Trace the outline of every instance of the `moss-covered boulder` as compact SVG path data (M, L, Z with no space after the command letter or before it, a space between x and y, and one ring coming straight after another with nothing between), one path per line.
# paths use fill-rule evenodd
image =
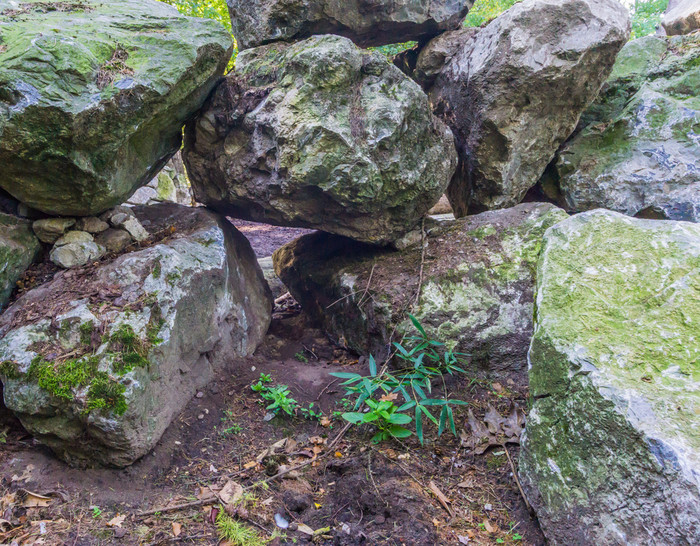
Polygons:
M567 217L565 212L548 204L524 204L513 208L440 223L425 221L425 252L421 250L421 233L413 240L417 242L401 251L378 249L340 237L319 233L304 236L278 250L273 257L276 272L292 294L336 341L361 354L373 353L377 357L385 356L393 333L396 341L405 333L414 333L406 314L410 308L432 338L445 342L451 350L469 354L474 369L484 371L525 370L526 356L532 329L534 275L541 239L546 229ZM422 293L416 302L419 284Z
M315 34L333 34L348 37L362 47L384 45L415 40L426 40L446 30L459 28L474 0L433 0L427 1L405 0L227 0L236 39L242 50L276 41L290 41L303 39Z
M597 210L579 214L547 230L537 270L536 325L529 356L530 391L535 402L530 413L520 461L521 479L544 531L553 544L593 544L602 546L628 544L700 544L700 430L697 423L700 412L700 226L692 223L633 219L615 212Z
M0 162L4 166L0 186L25 204L49 214L93 215L121 203L138 188L148 182L180 147L182 127L186 119L198 110L220 77L233 51L231 37L221 25L210 20L183 17L171 6L151 0L49 2L34 0L20 2L0 0Z
M5 306L17 282L37 257L41 248L38 240L32 231L31 222L8 214L0 213L0 311Z
M167 204L133 209L150 233L167 237L147 247L94 266L58 274L53 280L23 295L0 318L0 374L5 404L20 420L26 429L63 459L74 464L128 465L152 449L167 427L199 388L207 384L232 358L253 353L269 326L272 303L271 295L249 243L229 222L203 209Z
M448 127L433 116L427 98L418 85L378 53L360 49L349 40L338 36L316 36L294 44L278 43L244 51L237 58L236 72L228 76L196 119L187 124L184 157L196 200L230 216L280 225L320 229L370 243L384 244L395 240L414 227L444 192L457 163L453 137Z
M460 164L447 194L457 216L486 210L509 207L521 202L529 189L535 185L560 146L575 129L581 114L594 99L613 66L616 56L629 37L630 27L628 10L615 0L524 0L503 13L473 36L464 34L464 43L438 75L430 94L435 111L449 124L455 134Z
M632 215L677 220L700 221L700 34L670 38L653 36L638 39L627 44L618 57L611 76L597 100L584 115L582 130L562 148L556 161L543 180L544 189L571 211L578 212L601 207Z

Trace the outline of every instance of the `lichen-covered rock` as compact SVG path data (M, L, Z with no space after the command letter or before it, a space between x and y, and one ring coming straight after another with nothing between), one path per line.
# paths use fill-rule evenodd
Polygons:
M669 8L664 15L662 22L662 26L668 35L681 35L690 33L700 29L700 2L697 0L682 0L674 6Z
M74 230L68 232L56 241L51 251L49 256L52 262L60 267L67 269L83 266L100 258L105 254L106 250L104 247L96 243L92 235L85 231Z
M444 31L459 28L474 0L433 0L427 1L405 0L227 0L235 37L240 48L245 49L277 41L301 40L315 34L333 34L348 37L362 47L387 45L399 42L426 40Z
M8 214L0 213L0 310L5 306L17 282L37 257L41 248L39 242L33 233L30 222Z
M226 77L200 115L187 125L184 158L196 200L230 216L273 224L318 229L377 244L387 244L412 229L445 191L457 162L451 130L433 116L427 98L418 86L379 53L362 50L340 36L316 36L295 44L273 44L242 52L238 57L236 72Z
M561 143L574 131L581 114L594 98L610 72L617 54L629 37L630 27L628 10L615 0L525 0L503 13L466 42L464 46L443 69L430 93L435 110L453 128L461 163L447 193L457 215L511 206L521 202L527 191L536 184Z
M192 206L193 200L191 188L185 172L184 165L179 151L166 165L161 172L146 185L138 189L124 204L128 206L143 205L150 205L165 202L172 202L187 206Z
M187 118L198 110L220 77L230 57L232 46L230 35L215 21L181 16L172 6L150 0L121 0L117 2L90 0L54 3L35 0L20 2L0 0L0 161L4 167L0 185L20 201L45 213L65 215L94 215L122 202L138 188L148 182L180 147L182 126Z
M59 238L63 236L66 231L76 224L76 218L43 218L33 222L32 227L35 234L40 241L45 243L52 244L56 242Z
M629 42L619 55L613 71L600 96L582 118L584 128L563 146L553 167L542 180L546 190L548 185L564 207L571 211L578 212L601 207L631 215L700 222L700 35L669 38L650 36Z
M700 430L697 425L700 412L700 226L692 223L633 219L614 212L598 210L579 214L546 231L537 271L536 326L529 354L530 391L534 401L521 451L520 468L521 479L545 534L553 544L594 544L600 546L631 544L700 544Z
M432 337L446 343L450 349L469 354L473 367L485 371L523 371L526 367L526 356L532 329L534 273L542 236L547 228L568 217L565 212L551 205L531 203L456 220L434 223L426 220L426 244L421 295L412 312ZM327 234L317 233L301 237L278 250L273 257L276 272L295 298L311 316L322 324L335 340L357 352L383 357L395 327L397 337L412 330L405 312L415 301L421 267L421 240L401 251L379 249Z
M229 222L204 209L166 204L133 209L151 233L175 233L168 238L100 265L59 274L53 280L23 295L0 318L0 372L6 406L18 417L26 429L63 459L75 464L129 465L152 448L170 423L196 391L208 383L232 358L252 354L269 326L272 299L249 243Z

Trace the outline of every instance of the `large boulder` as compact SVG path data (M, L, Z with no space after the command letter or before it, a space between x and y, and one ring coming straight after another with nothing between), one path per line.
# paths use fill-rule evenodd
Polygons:
M173 7L151 0L57 2L0 0L0 162L4 166L0 186L22 202L49 215L93 215L121 203L138 188L148 182L180 147L183 122L200 108L223 72L232 52L231 37L221 25L210 20L181 16Z
M627 214L677 220L700 221L700 68L700 35L670 38L651 36L629 42L619 55L612 74L600 96L582 118L584 126L579 133L562 147L554 164L543 179L543 186L550 196L561 200L562 206L576 212L602 207Z
M629 37L630 27L628 10L615 0L525 0L503 13L467 41L440 73L430 93L435 111L453 128L461 163L447 193L457 215L511 206L521 202L527 191L537 182L559 146L575 129L580 115L595 97L611 70L617 54Z
M530 391L534 401L522 446L520 469L523 485L546 536L554 545L593 544L601 546L631 544L700 544L700 430L697 425L700 412L700 226L692 223L633 219L615 212L597 210L579 214L547 230L537 270L536 327L529 354Z
M294 44L274 44L244 51L237 58L237 70L224 80L200 115L186 126L184 157L196 200L232 217L286 226L315 228L372 243L386 244L413 228L444 192L457 163L453 137L447 126L433 116L427 98L420 88L381 54L360 49L349 40L338 36L316 36Z
M37 257L41 249L40 243L33 233L30 221L11 215L0 213L0 311L6 305L17 282Z
M29 432L70 463L126 466L151 450L171 421L198 390L208 383L232 358L251 354L263 338L270 321L272 298L249 243L229 222L204 209L167 204L133 209L151 233L168 237L140 250L122 255L107 263L55 275L55 279L23 295L0 318L0 378L4 386L4 402Z
M426 40L444 31L459 28L474 0L432 0L428 1L400 0L227 0L235 37L240 48L245 49L277 41L301 40L315 34L334 34L348 37L362 47L378 46L414 40Z
M677 35L688 34L700 29L700 2L697 0L681 0L672 6L670 5L662 20L662 25L667 35Z
M405 312L408 308L433 338L446 343L450 349L469 354L474 370L492 372L525 370L527 349L532 331L534 272L542 236L547 228L568 217L565 212L549 204L529 203L505 210L488 212L461 219L436 223L425 221L425 251L421 249L422 234L415 238L416 243L398 252L359 244L348 239L321 233L306 235L279 249L273 256L276 272L305 310L325 328L336 341L359 353L385 357L389 343L407 333L414 333ZM421 294L416 302L416 295L420 285Z

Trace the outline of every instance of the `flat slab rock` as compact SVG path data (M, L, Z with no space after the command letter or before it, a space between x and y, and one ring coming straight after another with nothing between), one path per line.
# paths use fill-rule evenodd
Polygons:
M426 220L426 245L421 296L413 308L413 313L433 339L447 343L449 349L469 354L473 369L486 372L521 371L526 369L526 357L532 330L534 272L542 236L547 228L568 217L565 212L549 204L531 203L456 220L434 223ZM393 332L399 339L404 333L415 334L404 311L414 303L418 288L421 265L421 234L417 234L417 243L401 251L379 249L340 237L316 232L300 238L275 252L273 259L277 274L303 308L315 318L337 342L361 354L371 353L378 358L386 356Z
M519 474L543 530L553 544L594 544L602 546L628 544L700 544L700 430L698 426L700 403L700 226L692 223L633 219L615 212L598 210L579 214L549 229L545 235L537 270L536 327L529 354L530 392L534 399L522 445Z
M464 43L438 75L429 97L437 114L449 124L455 135L460 164L448 190L448 197L457 216L493 209L509 207L521 202L529 189L535 185L560 146L573 132L581 114L596 96L613 66L616 56L629 37L630 25L628 10L615 0L525 0L503 13L475 34L463 33Z
M48 2L37 0L16 1L0 0L0 161L4 167L0 186L23 203L48 214L92 216L125 201L136 189L150 181L180 147L183 122L200 108L227 66L232 50L231 36L220 24L207 19L183 17L171 6L151 0Z
M543 188L569 211L578 212L602 207L634 216L698 222L700 218L700 70L700 34L670 37L648 36L628 43L619 55L611 75L599 97L582 117L583 128L561 149L554 165L543 178Z
M432 114L428 99L419 86L377 52L364 51L345 38L337 36L316 36L294 44L279 43L244 51L237 58L236 71L228 76L196 119L187 125L184 158L196 200L232 217L284 226L313 228L376 244L388 244L412 229L443 194L457 163L452 132Z
M267 332L272 308L272 297L249 243L229 222L204 209L167 204L133 208L137 216L150 232L169 236L150 246L118 257L96 267L60 273L53 280L23 295L0 318L0 376L4 389L4 404L19 418L25 428L60 457L75 465L98 464L122 467L130 464L149 451L196 391L206 385L231 358L252 354Z
M227 0L235 37L241 50L276 41L295 41L319 34L333 34L348 37L362 47L378 46L415 40L426 40L444 31L459 28L473 2L472 0L432 0L428 1L402 0Z

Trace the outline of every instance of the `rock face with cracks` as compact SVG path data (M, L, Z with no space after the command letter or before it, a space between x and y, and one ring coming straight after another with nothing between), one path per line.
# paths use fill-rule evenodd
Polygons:
M529 353L530 392L534 399L521 451L520 476L543 530L553 544L696 544L700 542L700 436L697 423L700 406L700 226L692 223L633 219L615 212L596 210L575 216L547 230L538 264L535 332Z
M610 72L617 54L629 37L630 27L628 10L615 0L525 0L505 12L465 42L464 46L443 69L430 93L435 111L453 128L461 163L447 193L456 215L512 206L522 201L527 191L536 184L561 143L574 131L581 114L594 98Z
M0 213L0 311L5 306L17 282L40 253L40 245L32 230L30 222L8 214Z
M418 86L380 54L359 49L350 40L336 36L316 36L295 44L273 44L242 52L237 59L237 69L218 88L200 115L187 125L184 158L196 200L230 216L279 225L314 228L371 243L386 244L409 232L440 198L457 166L452 132L431 113L427 97Z
M546 229L567 217L566 212L549 204L523 204L507 210L488 212L462 219L437 223L426 221L425 231L426 251L422 254L420 233L415 244L398 252L359 244L344 238L321 233L306 235L279 249L273 256L276 272L306 312L322 324L328 333L341 344L362 354L372 353L378 358L385 356L393 332L399 340L403 333L414 334L405 310L410 309L432 338L447 343L449 349L469 354L473 369L490 372L521 371L526 368L526 353L532 330L534 275L541 239ZM422 258L424 259L420 298L416 301Z
M229 222L202 208L192 208L175 205L158 205L133 209L151 233L173 234L143 249L123 255L92 268L61 273L50 282L26 293L0 317L0 370L5 404L20 420L26 429L63 459L73 464L129 465L152 449L172 420L198 390L208 383L230 358L252 354L266 333L270 320L272 298L249 243Z
M472 0L430 0L426 1L406 0L227 0L235 36L241 49L245 49L276 41L300 40L317 34L333 34L348 37L362 47L378 46L414 40L426 40L444 31L459 28L473 2Z
M700 221L700 34L688 36L665 37L649 36L628 43L618 57L612 74L599 97L582 117L584 128L560 149L556 162L543 178L543 189L570 211L578 212L601 207L632 215L675 220Z
M148 182L180 147L182 124L200 107L223 73L232 51L231 37L222 26L212 21L181 16L173 7L150 0L51 2L29 0L22 3L0 0L0 162L4 166L0 186L25 204L48 214L89 216L124 202L136 189Z

